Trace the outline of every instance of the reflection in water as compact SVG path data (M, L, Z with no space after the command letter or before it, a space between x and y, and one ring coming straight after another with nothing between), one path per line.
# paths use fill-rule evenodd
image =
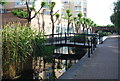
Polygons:
M52 70L51 66L52 68L52 63L45 63L45 69L43 68L44 64L43 66L43 61L40 62L42 63L38 66L42 66L38 68L42 69L41 70L39 74L39 76L43 79L49 79L58 78L65 72L81 58L85 55L86 51L86 49L75 47L60 47L56 49L55 48L54 53L57 53L58 54L56 59L55 57L55 62L54 67L55 77L52 76ZM67 57L63 56L64 53L66 55L68 55L68 56ZM77 55L73 57L69 56L69 55L70 55ZM79 56L79 59L75 59L75 58ZM59 55L61 54L62 54L62 55Z

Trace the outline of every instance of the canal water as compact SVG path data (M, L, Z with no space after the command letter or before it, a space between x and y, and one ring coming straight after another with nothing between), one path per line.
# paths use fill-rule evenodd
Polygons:
M55 77L58 78L72 66L76 63L79 61L77 60L80 60L85 54L87 50L82 48L74 47L58 47L58 48L54 50L54 53L58 54L54 60L55 60L54 70L55 74ZM36 67L37 70L39 79L42 79L40 78L45 79L51 79L53 71L51 70L53 70L52 67L52 63L46 63L44 68L44 63L42 58L40 63L39 61L40 65L39 63L37 67L36 65L37 69ZM36 76L37 75L34 75L34 80ZM79 59L75 59L78 57L79 55ZM70 56L73 55L75 56ZM44 71L42 70L45 69Z

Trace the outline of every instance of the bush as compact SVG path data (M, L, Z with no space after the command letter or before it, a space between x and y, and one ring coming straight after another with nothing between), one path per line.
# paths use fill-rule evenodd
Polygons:
M107 36L113 34L110 32L105 32L99 31L99 33L98 31L99 37Z
M28 16L28 13L22 10L18 9L14 10L12 10L12 13L20 18L24 18Z
M84 43L86 41L86 37L85 33L80 33L84 35L77 35L74 37L72 37L71 42Z

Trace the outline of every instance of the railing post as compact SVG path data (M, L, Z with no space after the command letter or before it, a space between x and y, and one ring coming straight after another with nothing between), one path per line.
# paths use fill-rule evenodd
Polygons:
M59 37L59 32L58 35L56 43L58 40L58 44L60 40Z
M92 42L92 38L90 38L91 40L91 54L93 54L93 47Z
M95 50L95 37L93 35L93 50Z
M62 34L61 32L60 39L60 43L62 43Z
M85 46L86 38L86 34L82 34L84 35L84 44Z
M74 34L74 46L75 44L75 32Z
M90 58L90 48L88 48L88 58ZM88 40L88 46L90 46L90 43L88 38L87 42Z
M66 37L66 31L65 33L65 45L67 40Z

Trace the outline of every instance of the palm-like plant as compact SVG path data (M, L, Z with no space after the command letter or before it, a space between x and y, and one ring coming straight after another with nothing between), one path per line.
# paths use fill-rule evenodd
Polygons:
M86 24L87 26L86 18L82 18L82 22L83 32L85 32Z
M6 0L1 0L0 3L1 5L5 5L7 3Z
M53 10L56 4L55 2L51 2L48 6L49 6L51 19L52 25L52 37L54 37L54 33L55 25L54 26L55 23L58 19L60 17L59 13L56 13L60 10L58 10L55 14ZM54 20L54 16L56 16L56 20Z
M76 31L78 33L80 33L80 30L83 19L82 18L82 13L79 13L77 16L79 17L75 17L73 18L74 20Z
M90 28L90 24L91 20L92 19L86 18L86 26L87 32L88 34L88 29Z
M72 13L70 13L70 9L68 9L66 10L68 23L67 28L67 33L69 33L69 28L71 21Z

